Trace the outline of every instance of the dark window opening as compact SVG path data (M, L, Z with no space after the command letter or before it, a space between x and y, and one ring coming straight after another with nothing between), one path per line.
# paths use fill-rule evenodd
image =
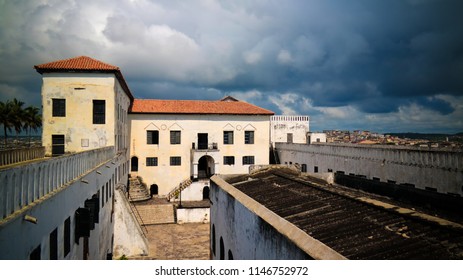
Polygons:
M175 157L170 157L170 166L180 166L181 164L181 157L177 156L173 156Z
M206 133L198 133L198 149L202 150L203 149L208 149L208 134Z
M64 224L64 240L63 238L64 245L63 243L64 257L65 257L69 254L71 245L71 221L69 216L65 221Z
M63 135L52 135L52 156L56 156L63 155L65 152L65 136Z
M234 165L235 163L235 157L233 156L224 156L224 165Z
M66 100L64 99L52 99L52 116L55 117L65 117L66 115Z
M181 144L181 131L170 131L170 144Z
M29 257L30 260L40 260L41 258L41 245L38 245L31 253Z
M159 131L155 130L148 130L147 133L147 144L159 144Z
M158 185L156 184L152 184L150 187L150 193L151 197L155 195L158 195Z
M206 185L203 189L202 194L203 200L209 199L210 193L210 188L207 186Z
M216 241L215 226L213 223L212 228L212 237L211 235L212 241L212 252L215 257L216 253Z
M242 160L242 164L245 165L249 165L254 164L255 160L254 162L254 156L243 156Z
M314 173L318 173L318 166L314 166Z
M102 190L101 194L102 192L101 203L102 203L101 208L103 208L105 204L105 186L103 185L101 189L102 189Z
M223 134L223 144L233 144L234 142L234 136L233 131L224 131Z
M50 234L49 239L50 244L49 245L50 252L49 253L49 259L52 260L57 260L58 258L58 232L56 227Z
M156 157L147 157L146 160L146 166L158 166L158 158Z
M93 124L105 124L105 100L93 100Z
M307 172L307 165L306 164L302 164L301 167L301 172Z
M131 171L133 172L137 172L138 170L138 157L135 157L135 156L131 158Z
M225 259L224 256L224 244L223 239L224 238L220 237L220 260L224 260Z
M245 144L254 144L254 131L245 131Z
M93 221L90 214L90 209L88 208L78 208L75 213L75 241L78 245L80 237L90 237L90 232Z
M287 133L287 143L293 143L293 134L291 133Z

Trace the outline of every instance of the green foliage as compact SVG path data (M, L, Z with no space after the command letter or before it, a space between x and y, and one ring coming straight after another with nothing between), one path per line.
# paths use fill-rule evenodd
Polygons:
M30 138L31 130L37 131L42 125L42 117L39 112L39 108L31 106L24 108L23 107L25 103L14 98L12 101L8 100L5 102L0 102L0 123L3 127L5 146L7 146L7 141L8 133L12 133L13 128L18 135L23 130L27 132Z

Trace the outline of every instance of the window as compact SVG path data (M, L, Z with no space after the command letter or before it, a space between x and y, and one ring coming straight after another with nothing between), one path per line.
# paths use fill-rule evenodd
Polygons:
M293 134L291 133L287 133L287 143L293 143Z
M245 131L245 144L254 144L254 131Z
M71 224L70 217L69 217L65 220L64 225L64 237L63 242L64 242L63 246L64 252L64 257L65 257L69 254L71 245L71 232L70 234Z
M93 100L93 124L105 124L105 100Z
M224 131L223 134L223 144L233 144L234 137L233 136L233 131Z
M103 184L102 189L102 196L101 203L102 201L101 207L103 208L105 203L105 199L104 201L105 197L105 187Z
M181 131L170 131L170 143L173 144L181 144Z
M65 107L66 101L65 99L52 99L52 116L55 117L65 117L66 113Z
M158 158L156 157L147 157L146 160L146 166L158 166Z
M57 260L58 258L58 237L57 228L56 228L50 233L49 240L50 244L49 248L50 252L49 259L52 260Z
M301 172L307 172L307 164L302 164L301 167Z
M159 131L155 130L148 130L147 133L147 144L159 144Z
M223 161L224 161L224 165L233 165L235 164L235 160L234 156L224 156Z
M29 257L30 260L40 260L41 258L41 245L39 244L31 253Z
M243 156L242 161L243 161L243 165L247 165L254 164L254 156Z
M173 156L175 157L170 157L170 165L173 166L180 166L181 164L181 157L177 156Z
M56 156L63 155L65 152L65 136L63 135L52 135L52 156Z
M314 166L314 173L318 173L318 166Z

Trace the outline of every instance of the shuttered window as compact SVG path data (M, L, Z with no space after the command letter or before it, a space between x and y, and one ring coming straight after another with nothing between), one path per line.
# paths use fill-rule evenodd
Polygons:
M181 131L170 131L170 143L173 144L181 144Z

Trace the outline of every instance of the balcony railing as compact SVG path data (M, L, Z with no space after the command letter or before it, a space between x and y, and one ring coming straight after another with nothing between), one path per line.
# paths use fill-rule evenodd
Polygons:
M192 143L192 149L195 150L218 150L218 144L216 143L198 143L197 147L196 144L197 143Z
M43 158L45 155L45 148L43 147L33 147L35 148L30 148L16 149L10 150L0 151L0 166L1 166L18 163L19 162L31 160L39 158Z
M115 156L114 146L61 156L54 158L49 158L32 163L0 170L0 221L15 212L27 206L68 183L82 175L87 173L99 165L110 160Z

